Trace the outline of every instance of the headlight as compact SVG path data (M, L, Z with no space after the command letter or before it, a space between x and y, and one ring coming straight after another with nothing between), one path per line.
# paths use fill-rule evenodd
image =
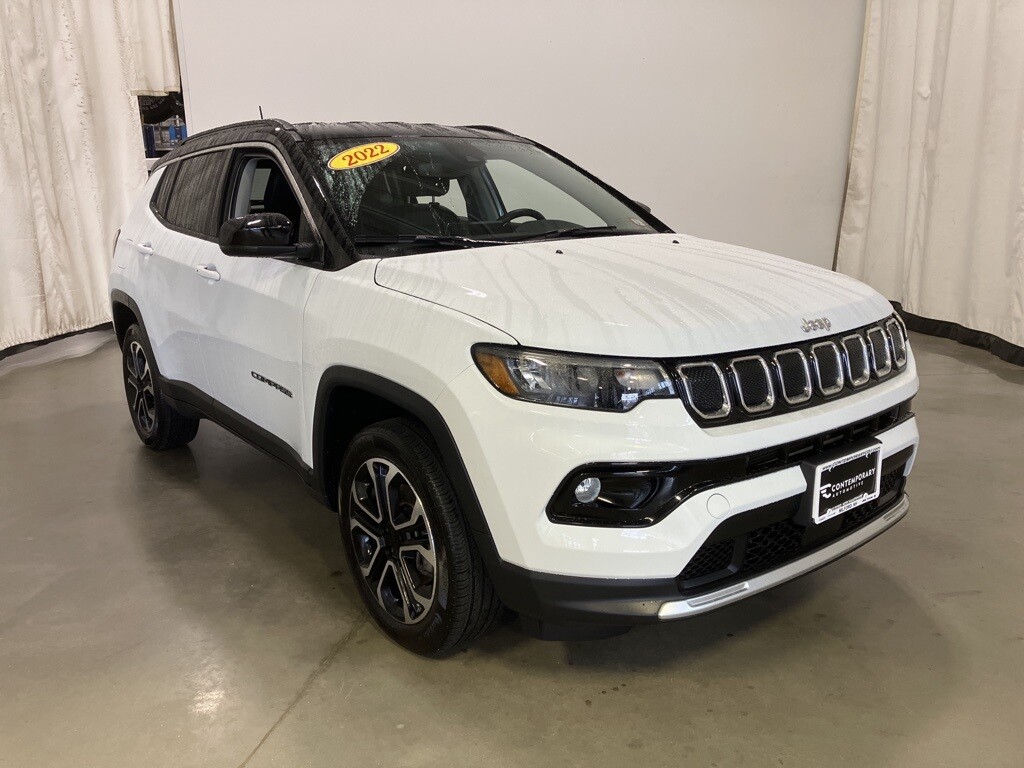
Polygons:
M488 381L499 391L512 398L533 402L596 410L627 411L645 399L675 397L675 386L661 364L651 360L620 359L538 351L517 347L478 345L472 349L475 362Z

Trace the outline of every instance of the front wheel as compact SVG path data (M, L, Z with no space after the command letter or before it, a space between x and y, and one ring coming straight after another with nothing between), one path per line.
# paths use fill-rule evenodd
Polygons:
M427 656L446 656L493 626L502 607L486 574L447 476L436 453L414 424L395 418L372 426L357 434L343 459L338 494L341 531L350 565L364 603L380 627L399 644L412 651Z

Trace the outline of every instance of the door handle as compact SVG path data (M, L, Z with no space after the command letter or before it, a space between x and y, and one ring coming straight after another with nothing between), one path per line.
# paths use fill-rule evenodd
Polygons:
M214 265L201 265L195 268L196 273L202 277L214 281L218 281L222 278Z
M155 252L150 242L148 241L144 243L136 243L135 248L140 254L147 255L151 255Z

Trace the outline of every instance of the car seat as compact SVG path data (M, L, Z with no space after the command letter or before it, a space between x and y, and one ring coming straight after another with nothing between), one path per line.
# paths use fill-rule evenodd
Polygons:
M436 202L420 203L416 198L444 196L449 191L450 179L419 175L408 165L383 170L374 177L367 186L361 200L356 225L356 234L364 236L433 235L460 235L462 223L454 211Z

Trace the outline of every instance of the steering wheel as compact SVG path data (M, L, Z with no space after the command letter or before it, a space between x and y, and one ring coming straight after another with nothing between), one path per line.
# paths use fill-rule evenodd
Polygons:
M545 216L537 210L529 208L519 208L507 212L503 215L496 219L496 223L501 224L510 224L513 220L522 216L529 216L537 220L545 220Z

